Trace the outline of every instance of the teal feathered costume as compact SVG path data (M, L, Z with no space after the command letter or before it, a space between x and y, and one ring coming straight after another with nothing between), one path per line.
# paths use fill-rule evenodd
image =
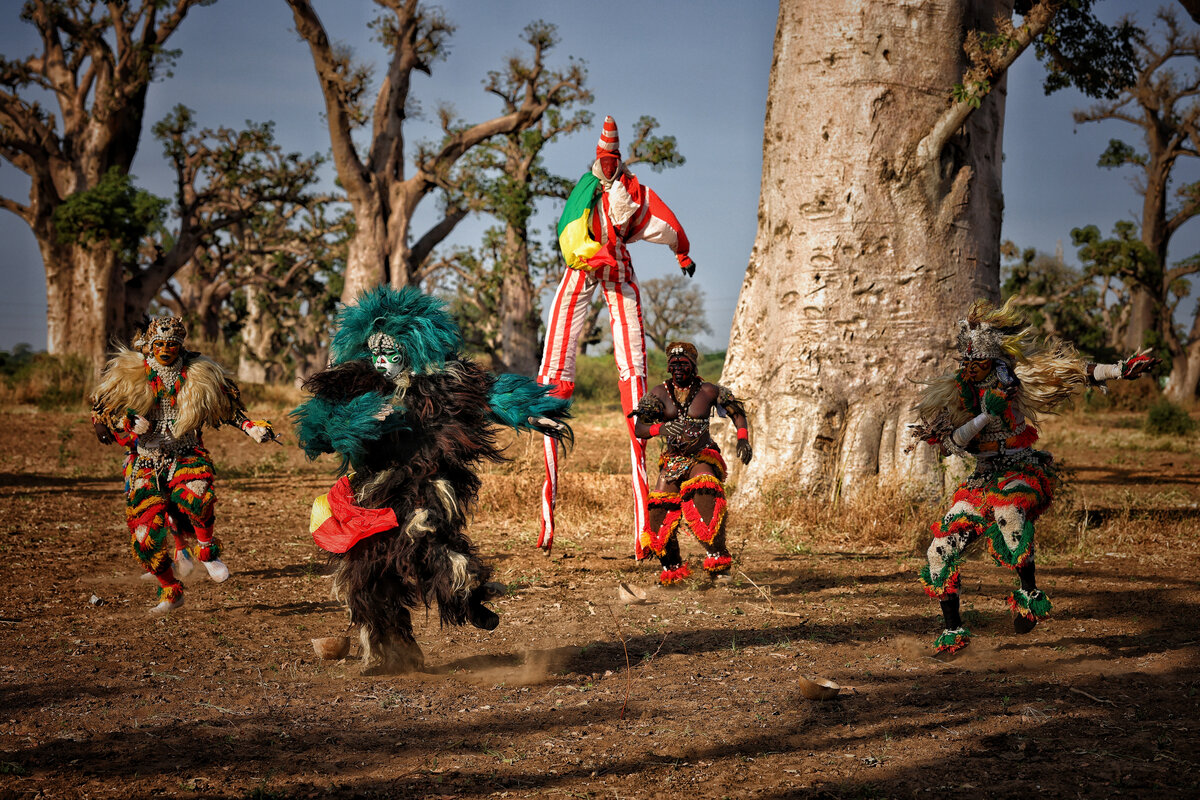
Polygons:
M552 397L532 379L512 374L494 376L461 355L462 338L442 302L413 289L379 287L343 309L331 347L332 365L303 384L312 395L293 412L302 448L311 459L325 452L340 455L343 479L314 505L312 525L314 538L336 561L335 589L349 607L352 623L359 625L365 673L388 673L422 668L424 659L413 637L410 613L420 602L429 608L436 599L443 624L472 624L491 631L499 618L483 604L491 595L490 571L465 533L466 516L481 484L475 471L482 460L504 461L495 437L496 424L570 440L568 401Z

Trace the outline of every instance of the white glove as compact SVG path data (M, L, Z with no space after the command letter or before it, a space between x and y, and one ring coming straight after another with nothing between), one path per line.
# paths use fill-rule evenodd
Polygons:
M262 443L271 437L272 430L262 426L254 425L246 429L246 433L258 443Z
M241 425L241 429L251 438L258 443L275 440L275 435L272 427L269 422L262 420L245 420Z
M138 415L133 418L132 427L132 432L140 436L145 434L150 431L152 424L150 420L142 416Z

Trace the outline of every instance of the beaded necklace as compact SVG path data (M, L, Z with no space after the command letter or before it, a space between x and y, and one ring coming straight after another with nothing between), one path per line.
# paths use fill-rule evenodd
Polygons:
M178 393L186 379L186 369L182 367L176 369L174 365L166 367L152 365L151 360L146 358L145 365L149 382L159 401L166 400L172 409L176 406Z
M664 384L668 390L676 406L679 417L689 416L690 406L701 388L702 382L697 374L690 386L686 387L687 391L686 397L682 402L679 398L679 389L672 379L668 379Z

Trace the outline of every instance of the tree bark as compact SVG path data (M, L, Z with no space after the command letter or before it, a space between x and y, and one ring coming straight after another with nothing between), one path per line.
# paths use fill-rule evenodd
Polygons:
M1167 266L1168 246L1170 239L1166 216L1168 185L1171 169L1175 159L1173 154L1167 158L1162 154L1167 148L1167 144L1161 144L1151 152L1153 163L1145 170L1146 188L1144 193L1141 232L1142 241L1158 260L1158 269L1165 271ZM1159 330L1161 305L1167 302L1165 281L1160 281L1162 289L1160 298L1145 287L1134 283L1130 289L1130 306L1127 325L1122 338L1122 349L1127 353L1132 353L1143 347L1146 333Z
M92 364L103 364L110 346L116 341L123 341L124 327L124 288L123 277L116 253L103 243L90 246L76 245L61 245L43 240L38 243L46 266L48 352L75 355L88 359Z
M530 278L527 232L510 225L506 231L505 249L499 311L500 321L498 357L504 371L530 376L536 375L540 364L540 357L538 337L541 321L535 310L536 291Z
M781 1L767 105L758 232L737 307L722 381L746 398L757 451L749 466L733 465L739 485L754 487L785 479L790 487L831 492L935 479L935 460L929 447L905 453L919 381L952 365L954 324L975 297L998 298L1001 148L1005 89L1002 75L976 111L951 118L950 92L967 67L962 45L967 29L991 29L993 15L1011 13L1011 2L910 3L894 0Z
M71 194L95 187L111 166L127 172L139 145L148 86L155 74L156 57L197 0L145 1L138 3L78 4L31 0L22 9L41 36L41 53L6 63L6 90L0 93L0 155L31 178L29 204L23 207L6 197L0 205L17 213L29 224L39 244L46 272L49 352L85 356L99 368L111 341L124 339L128 334L124 266L106 245L59 245L52 220L55 209ZM55 97L60 120L38 106L42 91ZM23 95L33 86L33 98Z
M242 288L247 298L247 314L240 333L241 341L237 374L239 382L264 384L277 381L281 376L282 370L272 337L273 318L259 307L261 303L270 301L261 288L250 283Z

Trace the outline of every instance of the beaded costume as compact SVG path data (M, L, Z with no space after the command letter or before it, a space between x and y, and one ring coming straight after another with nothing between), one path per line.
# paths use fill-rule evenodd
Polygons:
M460 354L461 335L441 302L414 289L376 288L342 311L331 347L332 365L304 382L312 396L293 412L302 446L309 458L332 452L342 457L341 471L353 470L314 503L310 526L314 539L336 563L335 593L347 603L352 624L358 625L365 675L420 670L425 660L412 631L411 609L437 601L441 623L495 629L499 617L483 604L498 589L487 581L491 572L464 531L468 514L482 484L476 472L481 461L505 461L496 440L494 425L542 433L560 443L571 436L567 425L569 401L548 396L549 388L519 375L491 375Z
M179 317L155 318L134 344L136 349L120 347L103 370L93 398L93 425L102 444L116 442L127 447L125 466L126 514L134 555L161 586L156 614L170 611L183 603L183 590L180 581L193 567L182 537L193 534L197 543L196 554L214 580L223 581L230 573L219 557L220 546L213 532L215 496L212 459L202 442L202 426L234 425L261 443L275 438L269 422L248 419L236 384L220 365L200 354L181 349L187 333Z
M638 435L663 436L664 446L660 456L658 481L649 498L647 520L639 541L643 550L658 555L662 568L658 581L665 586L685 579L692 573L680 553L677 530L684 524L707 550L702 569L712 577L729 572L733 560L726 546L726 501L724 487L727 469L720 450L710 435L710 413L716 408L732 417L738 426L738 454L745 464L751 457L743 405L728 388L703 382L695 372L698 353L690 343L668 344L668 365L673 377L648 391L630 417L636 416Z
M912 427L912 435L946 453L974 457L975 471L959 486L944 517L930 527L934 535L920 579L929 596L940 601L946 627L935 643L938 653L952 654L968 644L971 633L963 627L959 610L960 567L968 547L983 537L995 562L1017 572L1019 585L1007 598L1017 632L1026 633L1051 611L1051 602L1036 585L1034 565L1034 522L1052 502L1056 482L1053 458L1049 453L1032 448L1038 438L1036 414L1049 412L1079 389L1115 378L1135 379L1157 361L1141 352L1117 365L1086 364L1071 346L1055 339L1040 343L1011 300L998 310L985 300L977 300L959 325L960 369L927 383L917 407L921 423Z

